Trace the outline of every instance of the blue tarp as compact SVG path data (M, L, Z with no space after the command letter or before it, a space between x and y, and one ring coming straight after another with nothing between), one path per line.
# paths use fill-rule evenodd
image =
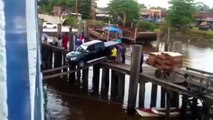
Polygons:
M122 33L122 30L116 27L112 26L107 26L109 27L105 27L102 29L109 31L109 32L113 32Z

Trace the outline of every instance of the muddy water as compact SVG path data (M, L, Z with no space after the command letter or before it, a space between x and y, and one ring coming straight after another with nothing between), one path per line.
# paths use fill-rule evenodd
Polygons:
M67 82L66 79L54 79L45 84L47 88L48 101L47 105L51 115L51 120L143 120L138 116L128 116L125 111L124 107L125 108L127 103L127 99L128 83L129 83L128 78L130 76L126 76L125 93L124 103L122 106L120 103L114 102L109 101L108 98L102 98L99 96L95 96L87 92L82 91L82 90L78 84L72 85ZM196 47L192 45L183 44L181 49L184 57L184 65L208 71L213 72L213 49L208 47L202 48ZM150 101L150 97L151 83L146 84L145 103L145 107L149 107ZM89 89L93 88L92 87L92 83L91 79L93 74L90 74L89 79L90 77L89 84ZM144 47L144 51L155 51L150 47ZM157 107L159 105L159 101L160 93L158 93ZM163 48L163 44L161 44L160 47ZM92 70L90 67L90 71ZM151 119L146 119L149 120Z

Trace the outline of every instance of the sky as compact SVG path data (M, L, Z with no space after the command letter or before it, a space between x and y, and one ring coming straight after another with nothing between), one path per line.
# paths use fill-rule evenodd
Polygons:
M155 7L159 7L168 8L169 6L168 1L170 0L136 0L140 3L142 3L146 5L146 6ZM108 4L110 0L97 0L97 3L98 7L107 7L107 3ZM213 0L195 0L195 2L202 2L206 4L211 7L213 7Z

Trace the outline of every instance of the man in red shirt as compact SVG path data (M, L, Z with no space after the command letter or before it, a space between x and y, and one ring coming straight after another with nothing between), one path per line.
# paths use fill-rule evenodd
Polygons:
M62 43L65 50L69 49L68 48L67 46L69 39L67 32L63 37L63 39Z

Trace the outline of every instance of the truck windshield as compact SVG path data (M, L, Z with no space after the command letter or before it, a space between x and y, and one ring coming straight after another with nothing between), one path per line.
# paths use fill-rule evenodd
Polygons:
M78 47L77 50L77 51L84 52L85 52L88 46L84 45L82 45Z

